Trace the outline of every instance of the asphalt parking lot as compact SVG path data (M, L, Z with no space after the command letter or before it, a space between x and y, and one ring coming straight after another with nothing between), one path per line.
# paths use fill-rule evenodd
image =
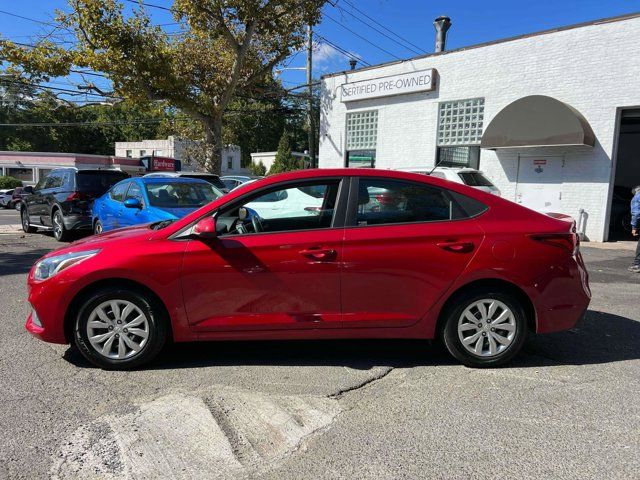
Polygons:
M10 209L0 208L0 226L16 225L20 225L20 216L18 211L14 209Z
M49 235L0 235L0 293L2 300L0 331L0 478L292 478L576 478L637 478L640 470L640 276L625 271L633 252L624 249L583 247L594 297L586 318L572 331L528 338L524 351L510 367L490 370L471 370L455 363L437 347L421 342L393 341L244 342L174 345L146 370L131 372L107 372L91 367L72 348L45 344L27 334L23 326L28 311L25 284L27 270L38 257L58 245Z

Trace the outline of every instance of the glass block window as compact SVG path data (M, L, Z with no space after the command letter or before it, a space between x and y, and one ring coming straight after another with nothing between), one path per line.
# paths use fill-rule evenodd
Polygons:
M452 147L438 147L438 158L437 162L439 166L458 167L465 168L466 167L478 169L479 167L480 148L477 146L456 146Z
M371 111L348 113L346 121L347 125L346 142L346 150L368 150L375 149L377 144L377 136L378 114L377 110Z
M472 145L480 144L483 131L484 107L484 98L477 98L473 99L461 100L440 103L439 110L438 136L437 141L439 146Z

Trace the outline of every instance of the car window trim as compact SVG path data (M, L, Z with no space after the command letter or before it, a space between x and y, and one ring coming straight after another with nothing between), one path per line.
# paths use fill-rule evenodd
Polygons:
M355 176L351 178L345 225L345 229L369 228L374 227L388 227L408 225L433 224L435 223L456 222L472 220L486 213L491 208L485 204L486 208L482 212L464 218L443 220L430 220L407 222L385 223L380 223L368 225L357 225L357 213L359 190L359 181L364 178L376 180L383 179L412 183L444 191L446 194L448 190L438 186L416 182L411 180L397 179L386 177L377 177L372 176L368 177L361 177ZM456 201L451 196L451 201ZM464 208L458 207L464 212Z
M339 184L337 195L336 205L331 227L311 229L286 230L282 231L227 235L222 235L218 238L236 238L260 235L268 235L317 231L325 231L341 229L345 228L346 212L348 197L350 190L349 183L352 177L344 176L331 176L306 179L301 183L316 183L326 181L328 182L337 180ZM189 224L168 237L169 240L191 240L190 234L191 230L200 220L209 216L217 217L223 209L227 210L240 207L249 198L265 194L271 191L298 185L302 182L298 179L265 186L247 193L222 206L207 212L199 217Z

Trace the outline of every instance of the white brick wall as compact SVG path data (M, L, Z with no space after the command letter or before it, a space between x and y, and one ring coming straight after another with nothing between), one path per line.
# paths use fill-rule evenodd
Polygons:
M586 231L588 238L597 241L604 241L612 161L615 140L617 108L640 106L640 55L637 48L640 35L640 17L591 25L423 58L401 62L373 69L345 73L323 79L323 94L319 162L321 167L344 167L345 116L347 112L376 108L379 112L376 168L389 168L432 165L435 158L438 102L476 97L485 97L485 128L496 114L513 101L528 95L547 95L571 105L584 115L596 135L596 147L557 147L524 151L515 149L496 151L482 150L480 166L503 192L505 198L514 199L518 154L563 154L566 161L562 181L562 211L577 218L581 208L589 215ZM421 93L344 103L340 102L339 87L342 83L379 77L428 68L436 68L440 78L435 92Z

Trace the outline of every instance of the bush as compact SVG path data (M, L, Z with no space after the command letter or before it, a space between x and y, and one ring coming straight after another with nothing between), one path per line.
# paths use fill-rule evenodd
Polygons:
M8 176L0 176L0 189L15 189L13 188L19 187L23 185L21 181L15 178Z
M266 167L262 161L259 161L257 164L252 162L249 168L252 174L258 176L265 176L267 172Z

